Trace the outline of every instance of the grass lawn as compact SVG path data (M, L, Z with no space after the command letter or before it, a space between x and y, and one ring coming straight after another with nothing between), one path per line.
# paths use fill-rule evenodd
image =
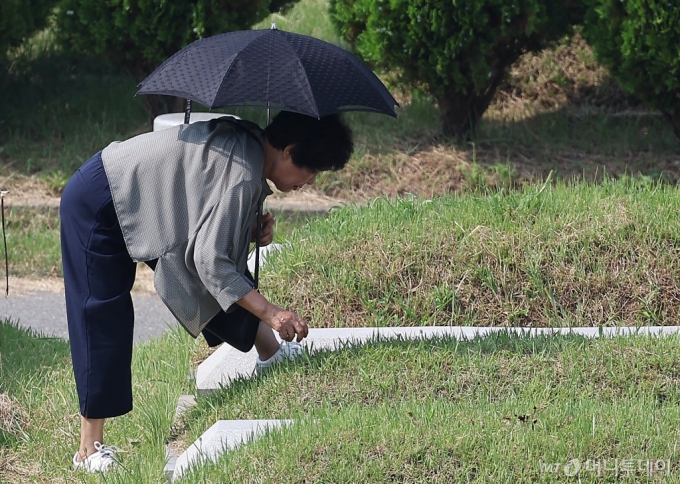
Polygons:
M292 213L276 213L276 241L290 246L271 257L261 275L263 293L276 304L298 312L315 327L405 326L436 325L515 326L601 326L676 325L680 307L680 230L676 222L680 201L680 189L664 183L627 178L599 183L547 183L511 190L473 192L438 198L375 199L370 205L346 207L319 218ZM59 275L61 271L57 210L49 209L34 210L14 208L9 212L8 235L11 274L29 276Z
M205 421L220 419L276 418L300 420L290 428L277 431L189 475L183 482L553 482L565 479L565 465L576 458L583 467L578 477L585 481L678 482L677 442L678 392L678 338L662 339L636 338L592 341L577 337L523 338L501 334L471 341L376 342L365 347L350 347L340 352L319 354L300 364L288 366L255 381L242 381L211 397L202 399L186 418L184 439L189 443L206 429ZM636 462L632 472L612 471L616 459ZM639 467L649 460L654 468ZM601 476L594 468L601 463Z
M367 346L321 353L251 381L241 381L200 401L171 432L172 420L178 395L194 392L188 369L207 355L206 346L175 329L159 340L136 345L133 362L135 411L110 423L106 439L122 448L124 470L108 477L105 482L161 482L166 441L184 449L218 419L281 418L300 420L291 428L275 432L186 477L185 482L556 482L579 466L582 481L680 482L677 448L679 338L621 338L601 340L557 336L527 339L501 334L473 341L437 340L416 343L379 341ZM264 293L277 303L290 304L308 316L312 326L371 326L435 324L508 324L521 315L523 325L676 324L678 232L674 221L680 191L668 185L625 178L600 184L546 184L504 193L473 193L435 199L378 200L368 207L349 207L296 226L282 241L293 245L272 258L262 274ZM26 332L6 323L0 325L0 482L73 482L69 460L78 442L78 414L67 343ZM44 224L39 217L27 218L26 235L33 222ZM85 482L98 482L96 477L77 478Z
M675 325L680 311L680 232L676 221L680 203L680 190L673 186L628 178L596 184L559 182L525 187L518 191L468 194L430 199L377 199L369 205L334 211L327 217L309 223L290 235L290 248L270 258L261 280L267 296L280 305L298 311L318 327L452 325L502 326L601 326Z
M171 433L172 420L178 395L194 391L188 369L207 354L204 344L175 329L159 340L136 345L133 362L135 411L110 423L106 438L123 449L124 470L108 477L105 482L161 482L166 441L183 449L218 419L289 418L301 421L291 428L276 432L185 478L185 482L512 482L555 482L580 464L582 481L675 482L678 470L677 439L679 354L677 337L592 340L575 337L543 337L531 340L501 334L474 341L380 342L335 353L321 353L252 381L242 381L200 402ZM519 322L524 325L676 324L678 230L674 221L680 190L665 184L623 178L596 185L549 183L508 192L476 193L433 199L377 200L367 207L349 207L296 226L282 241L293 245L272 258L262 274L263 290L273 301L301 310L313 327L442 324L501 325ZM79 418L67 342L38 336L7 323L0 324L0 482L72 482L70 460L78 441ZM28 246L33 223L56 243L55 227L37 217L28 217L13 245ZM618 462L637 466L630 476L610 469ZM48 253L48 244L35 253ZM77 479L97 483L96 477Z
M241 380L215 394L200 399L169 435L177 397L193 387L187 376L190 361L204 351L178 329L159 340L137 345L133 357L135 411L110 422L107 439L121 447L123 469L104 478L72 475L69 462L77 444L78 418L66 342L37 336L5 322L0 325L0 392L6 399L0 415L0 482L73 482L162 483L166 440L183 449L218 419L271 418L296 419L294 426L275 432L185 476L181 483L257 482L578 482L680 482L677 422L679 415L680 346L676 337L661 338L639 337L595 340L558 336L529 339L502 333L469 341L442 339L415 342L377 340L363 347L348 346L338 352L322 352L249 381ZM575 468L581 466L575 478L565 476Z
M4 398L0 413L0 482L14 483L25 482L72 482L81 480L73 475L71 460L79 442L80 420L68 344L65 340L44 337L18 328L4 320L0 325L0 393ZM158 340L136 346L133 364L133 386L136 410L130 415L114 420L107 429L108 439L122 447L125 455L136 456L128 461L122 482L161 482L165 456L164 449L179 395L191 390L187 378L193 342L187 334L175 331Z

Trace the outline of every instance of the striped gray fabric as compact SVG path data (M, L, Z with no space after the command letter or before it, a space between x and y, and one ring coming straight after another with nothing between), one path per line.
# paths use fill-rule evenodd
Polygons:
M272 193L263 177L264 159L262 140L263 132L253 123L239 121L240 129L231 118L219 118L144 134L123 142L114 142L103 150L102 157L117 215L130 256L137 262L158 259L154 279L157 293L182 326L195 338L218 311L227 309L253 288L245 275L251 227L254 223L259 200ZM250 130L254 137L243 128Z

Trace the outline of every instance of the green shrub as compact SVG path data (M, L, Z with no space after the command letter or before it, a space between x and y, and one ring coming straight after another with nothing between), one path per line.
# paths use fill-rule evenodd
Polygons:
M60 0L57 14L58 42L68 50L85 55L100 57L128 72L136 82L140 82L162 62L181 48L198 39L230 31L245 29L262 20L272 12L298 0L131 0ZM152 115L162 112L168 107L151 104L148 108ZM144 96L144 102L158 103L159 99L152 96Z
M17 47L27 38L37 31L45 27L50 13L57 1L58 0L2 0L0 3L0 59L4 59L9 48Z
M626 92L633 95L654 108L659 109L672 124L675 134L680 138L680 7L676 2L669 0L587 0L588 8L584 22L583 35L592 46L598 61L610 69L611 74Z
M376 66L396 73L402 85L426 91L436 99L440 108L444 132L453 135L465 135L472 130L490 103L509 66L526 52L540 50L569 33L573 25L582 19L583 8L577 0L554 1L544 0L331 0L331 17L340 34L353 45L364 60Z

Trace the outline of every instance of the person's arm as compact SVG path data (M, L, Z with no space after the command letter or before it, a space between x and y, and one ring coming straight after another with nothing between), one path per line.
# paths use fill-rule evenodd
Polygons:
M273 329L278 332L282 340L291 341L297 336L297 341L299 342L308 335L308 324L295 313L284 309L271 303L257 291L253 289L236 302L236 303L256 316L262 321Z

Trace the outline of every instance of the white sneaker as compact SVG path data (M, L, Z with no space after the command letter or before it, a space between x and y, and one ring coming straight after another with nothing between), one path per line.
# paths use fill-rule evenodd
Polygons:
M292 360L303 354L303 349L301 345L295 341L289 342L283 341L280 345L279 350L272 356L268 359L263 361L258 356L256 359L256 373L258 375L267 370L273 365L281 362L287 359Z
M98 472L107 472L109 468L117 463L115 452L121 449L117 448L119 447L104 445L95 440L94 445L97 451L81 461L77 460L79 454L77 451L73 458L74 470L84 470L91 473Z

